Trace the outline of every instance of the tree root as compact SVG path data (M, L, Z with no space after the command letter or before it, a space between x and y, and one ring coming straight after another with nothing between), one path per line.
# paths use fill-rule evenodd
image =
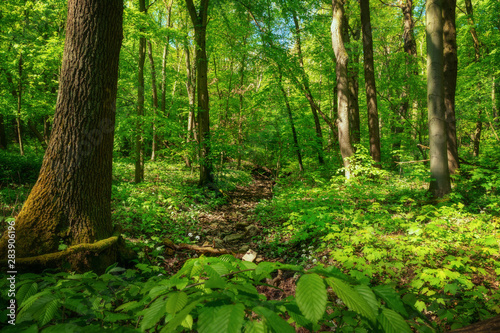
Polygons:
M15 258L15 265L16 269L30 268L30 271L33 270L60 267L70 258L83 252L90 252L96 255L108 249L112 246L118 243L120 239L120 235L114 235L110 237L93 243L84 243L71 246L62 251L40 255L32 257L20 258ZM5 267L9 260L1 260L0 264Z
M216 249L212 247L206 247L194 245L184 244L178 244L180 245L175 245L176 250L182 250L184 249L197 252L197 253L206 254L222 255L223 254L233 254L233 252L229 250L225 249Z

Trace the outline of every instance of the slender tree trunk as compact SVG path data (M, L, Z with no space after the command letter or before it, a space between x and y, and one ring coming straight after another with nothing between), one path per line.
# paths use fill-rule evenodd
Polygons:
M498 125L500 121L498 113L498 100L497 89L498 87L496 83L496 78L497 77L493 76L492 81L492 90L491 94L492 102L492 108L493 126L498 129Z
M112 157L119 56L122 38L122 24L123 2L119 0L69 0L66 30L66 37L53 130L38 179L16 220L16 264L23 262L27 265L31 264L43 269L55 264L56 260L70 262L70 270L83 271L93 270L100 273L108 266L116 261L116 249L113 245L117 239L112 236L111 205ZM8 233L4 233L0 243L0 258L6 258ZM80 244L79 250L67 253L57 251L60 243L71 246Z
M479 156L480 148L480 144L482 129L482 125L483 127L482 120L481 122L480 120L476 122L476 126L474 134L473 147L473 154L474 158ZM480 119L482 115L482 110L480 109L479 108L478 117Z
M338 134L340 149L343 160L345 171L345 176L348 180L351 176L350 164L349 159L354 153L349 134L349 91L348 68L348 55L344 45L343 31L344 13L344 0L332 0L332 5L333 11L331 29L332 45L336 58L337 94L338 116L337 124L338 128Z
M23 64L23 60L22 53L21 53L19 58L18 71L19 79L18 83L17 100L17 110L16 123L18 139L19 146L20 152L21 155L24 156L24 146L22 137L21 118L22 96L22 84Z
M447 128L445 119L443 63L443 33L442 0L427 0L426 7L427 56L427 70L428 74L427 83L427 93L430 151L430 162L431 180L429 190L435 197L441 197L451 192L450 175L449 176L447 153Z
M293 118L291 107L288 98L288 96L283 86L282 81L282 72L281 67L278 66L279 72L279 79L278 81L280 90L281 90L286 106L287 112L291 127L294 145L294 149L297 155L298 163L299 163L299 167L300 173L304 171L301 153L296 131Z
M474 25L475 25L474 19L473 8L471 0L465 0L466 11L468 16L468 20L470 27L470 33L472 37L474 43L475 57L475 61L477 62L481 59L480 45L481 45ZM476 123L476 127L474 135L473 150L473 154L476 158L479 154L479 150L482 128L482 122L481 118L482 114L481 108L478 113L478 119Z
M213 167L210 158L210 120L209 111L208 74L208 61L206 51L206 33L208 14L208 6L209 0L201 0L199 14L194 5L193 0L186 0L186 4L195 30L197 78L198 120L198 136L200 144L199 154L200 160L200 175L199 186L213 186L214 179L213 174Z
M241 170L241 162L243 150L243 120L244 98L244 79L245 69L246 57L246 53L244 53L241 60L240 69L239 95L239 99L238 122L238 147L237 164L237 168ZM244 46L246 46L246 37L244 41Z
M141 183L144 179L144 139L143 135L144 127L143 129L144 106L144 68L146 48L146 39L142 35L139 39L139 48L138 71L137 119L136 125L135 146L135 183ZM145 0L139 0L139 11L142 13L146 13Z
M50 140L51 130L51 124L49 120L49 119L48 115L44 120L44 130L43 134L44 136L44 140L47 146L48 146Z
M404 85L403 90L400 96L401 102L398 108L396 116L398 118L393 128L393 132L395 135L395 141L393 142L392 149L396 151L401 149L402 133L404 133L405 123L408 118L408 112L410 105L410 98L409 94L410 88L411 77L417 75L418 73L415 67L416 62L415 59L417 55L416 42L414 36L413 4L413 0L404 0L400 6L403 16L403 37L404 43L403 48L406 55L406 69L407 83ZM394 160L399 160L399 156L395 156Z
M349 118L351 138L352 144L359 144L361 140L360 122L359 103L359 81L358 83L359 73L358 69L359 61L359 50L357 44L354 44L349 47L349 51L352 56L351 57L353 61L349 62L350 66L348 66L349 88L350 95L349 98ZM346 21L344 25L344 34L347 45L351 44L350 38L352 34L353 40L358 41L360 37L360 32L359 26L354 27L349 34L349 30L350 30Z
M162 64L162 70L161 93L161 101L160 106L162 115L165 115L166 111L166 69L167 61L169 50L170 39L170 35L171 34L167 33L166 41L163 49ZM167 12L167 22L166 24L169 29L172 25L171 14L173 0L170 0L168 4L165 1Z
M370 16L369 0L360 0L361 21L362 27L364 64L365 86L367 102L368 116L369 139L370 145L370 154L376 166L380 167L381 157L381 152L379 128L376 87L374 65L372 32Z
M318 160L319 164L324 164L323 151L323 138L321 126L319 120L317 109L319 109L318 105L315 101L311 92L309 84L309 81L305 72L304 64L301 46L301 39L300 26L295 11L293 11L292 14L295 27L295 36L298 53L300 69L302 80L302 85L308 101L309 102L315 125L316 137L316 148L318 156Z
M6 150L8 146L7 138L6 137L4 121L3 115L0 114L0 149Z
M152 150L151 161L155 161L158 147L158 137L156 133L156 119L158 107L158 98L156 80L156 74L151 41L148 41L148 55L150 63L151 69L152 90L153 112L153 125L152 123L153 131Z
M35 136L44 150L47 148L47 145L43 135L40 133L36 127L36 124L32 122L34 121L28 120L28 126L31 131Z
M450 174L454 174L459 167L459 162L456 129L455 106L455 95L457 79L458 60L457 55L456 28L455 17L456 0L443 0L443 19L444 23L443 27L444 37L444 99L446 111L445 112L447 127L448 139L447 144L448 166Z

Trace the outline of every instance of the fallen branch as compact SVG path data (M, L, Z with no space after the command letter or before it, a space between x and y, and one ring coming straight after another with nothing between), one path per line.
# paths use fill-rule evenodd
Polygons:
M185 249L193 251L204 254L207 253L219 255L224 254L232 254L233 252L226 249L216 249L212 247L205 247L194 245L184 244L180 244L178 245L174 245L176 250L181 250Z

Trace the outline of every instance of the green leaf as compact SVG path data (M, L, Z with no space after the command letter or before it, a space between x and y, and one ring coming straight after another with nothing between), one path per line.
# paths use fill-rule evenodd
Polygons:
M247 321L244 327L244 332L247 333L267 333L267 327L263 321Z
M166 312L171 314L175 314L176 313L186 306L186 305L188 301L188 297L186 293L182 292L176 292L169 294L167 299L166 306Z
M150 307L141 311L145 315L141 322L141 331L145 331L151 328L159 322L161 318L165 315L165 308L166 300L162 299L163 298L158 298L152 303Z
M390 309L383 308L377 319L383 328L385 333L411 333L412 331L409 326L406 322L401 316L401 315L394 311Z
M296 296L297 304L305 317L315 323L322 318L326 310L327 298L327 291L323 279L318 274L303 274L298 281L296 289Z
M199 298L186 306L171 319L166 326L165 325L161 331L162 332L172 332L182 323L183 323L188 314L195 308L197 304L201 302L204 298Z
M286 322L286 321L273 311L264 307L258 306L251 309L256 313L264 317L266 323L274 332L279 333L295 333L295 329Z
M194 324L193 318L192 316L188 314L185 318L181 324L181 326L190 330L192 330L193 322Z
M386 285L381 285L373 288L372 289L375 293L377 295L384 300L387 305L387 307L398 312L400 314L408 318L408 314L401 299L399 294L391 287Z
M235 333L240 332L243 323L245 312L244 313L245 308L243 304L239 303L237 304L231 304L218 307L200 313L199 322L200 320L199 329L199 333Z
M21 307L24 305L23 302L28 299L35 294L38 290L38 286L36 282L34 282L30 284L25 284L21 286L16 294L17 305L19 303Z
M142 305L140 303L136 301L132 301L123 304L116 308L115 311L127 311L132 310Z
M370 306L357 292L344 282L342 280L332 277L326 279L327 283L331 286L333 290L338 296L350 309L367 318L372 321L376 321L376 317Z
M45 305L45 309L44 309L43 313L38 320L41 327L45 326L48 323L54 318L56 313L59 308L60 303L59 299L53 299Z
M370 306L372 310L374 313L378 313L378 310L380 306L380 302L377 300L375 295L371 288L365 285L358 285L360 286L355 286L354 288L363 298Z

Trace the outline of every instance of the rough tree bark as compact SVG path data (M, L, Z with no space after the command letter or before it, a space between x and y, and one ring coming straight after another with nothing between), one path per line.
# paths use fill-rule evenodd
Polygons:
M348 180L351 176L349 159L354 153L349 134L349 85L347 68L348 62L348 55L344 45L344 39L342 33L342 27L344 20L344 0L332 0L333 15L332 16L331 31L332 45L336 58L337 94L338 116L337 124L338 128L338 135L340 148L345 170L345 176Z
M144 105L144 68L146 48L146 40L144 36L139 37L139 47L138 70L137 115L136 127L135 144L135 183L141 183L144 179L144 146L143 127ZM139 10L142 14L146 12L145 0L139 0Z
M447 145L448 163L450 174L454 174L459 167L459 161L456 129L455 106L455 95L457 79L458 60L457 55L456 28L455 17L456 0L443 0L443 11L444 53L444 89L445 115L447 126L447 131L448 141Z
M381 158L381 152L378 114L376 88L373 53L373 44L371 23L370 16L369 0L360 0L361 22L362 26L363 44L364 63L365 85L366 95L367 99L368 119L370 150L370 154L376 166L380 166Z
M444 94L443 57L443 33L442 0L427 0L426 2L427 68L428 75L427 82L427 95L430 150L430 164L431 178L429 190L435 198L439 198L451 192L450 176L448 168L447 149L447 129L445 117Z
M208 81L208 61L206 51L206 32L208 20L208 8L209 0L201 0L198 12L192 0L185 0L195 32L196 50L197 97L198 107L198 128L200 167L200 173L199 186L213 186L214 179L213 174L213 167L210 159L210 127L209 104Z
M123 0L69 0L65 44L57 102L52 133L38 179L15 222L16 234L16 259L27 261L34 256L42 266L55 256L61 242L73 248L63 258L71 265L70 269L80 271L94 270L100 272L116 260L116 248L110 245L112 239L111 206L112 155L119 56L122 38ZM7 257L7 233L4 234L0 242L0 259ZM96 242L104 246L92 246Z

